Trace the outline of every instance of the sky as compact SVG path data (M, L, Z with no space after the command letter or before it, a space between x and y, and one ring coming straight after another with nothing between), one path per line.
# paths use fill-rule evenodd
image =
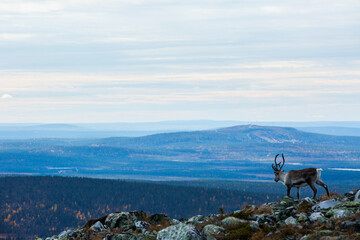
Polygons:
M178 1L162 0L0 0L0 123L24 123L28 122L45 123L138 122L173 120L196 120L200 119L250 121L360 121L360 0L314 0L310 1L298 0L287 1L265 0L184 0Z

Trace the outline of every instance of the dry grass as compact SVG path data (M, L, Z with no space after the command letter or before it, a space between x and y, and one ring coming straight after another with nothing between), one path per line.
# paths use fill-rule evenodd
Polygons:
M171 226L170 221L165 221L161 222L161 224L151 225L149 227L147 230L147 231L151 232L155 231L154 230L158 232L170 226Z
M227 236L216 236L216 239L223 240L236 240L240 239L249 240L259 240L266 239L271 240L286 239L287 237L295 235L298 240L300 237L309 233L309 231L305 229L301 229L296 227L291 226L273 227L266 227L259 230L255 231L251 229L249 224L241 224L243 225L231 226L226 228ZM269 236L267 236L269 232L274 232Z
M259 208L255 206L254 208L252 205L247 205L246 207L241 210L241 212L243 212L245 214L249 215L253 215L254 213L254 212Z
M355 214L350 217L350 219L354 221L355 220L358 218L360 218L360 212L359 212Z
M269 206L264 204L265 205L262 205L253 212L253 214L271 214L273 213L273 209Z
M86 229L84 233L87 238L87 239L92 240L101 240L105 238L106 234L113 233L122 233L121 229L115 229L111 230L109 229L105 232L97 233L90 229ZM75 239L78 240L84 239L84 236L83 236L80 238Z
M122 230L120 229L111 229L113 230L108 229L106 232L96 233L93 230L89 229L85 231L85 235L89 237L87 238L90 240L101 240L105 238L106 234L110 234L110 233L114 234L118 234L122 233ZM84 240L84 235L83 237L80 238Z
M300 213L305 213L310 212L313 205L313 204L306 202L302 202L298 207L297 211Z
M325 194L321 195L318 199L321 201L323 201L333 199L338 197L341 196L339 193L335 192L330 192L329 195L331 196L327 196L327 194Z
M143 215L145 216L139 218L138 220L143 221L149 223L150 219L150 216L146 214L147 215Z
M226 236L215 236L216 239L223 240L236 240L240 239L243 240L247 240L251 238L254 231L251 229L250 224L236 224L229 226L225 227L227 234Z
M251 240L262 240L266 238L267 233L264 231L259 231L255 233L251 236Z
M301 238L299 237L309 233L309 231L305 229L301 229L296 227L290 226L281 226L283 227L276 228L276 232L270 236L262 238L264 239L273 240L284 239L290 236L296 235L297 236L296 239Z
M274 232L276 229L276 227L270 227L266 226L260 230L256 232L252 235L251 240L260 240L265 239L267 234L272 231Z

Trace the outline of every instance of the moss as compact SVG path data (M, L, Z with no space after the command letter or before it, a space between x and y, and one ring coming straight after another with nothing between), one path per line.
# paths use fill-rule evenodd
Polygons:
M241 212L232 213L229 215L236 218L243 219L247 220L250 215L251 215L251 213L244 211L239 211Z
M304 213L311 212L313 204L306 202L302 202L298 207L297 211L300 213Z
M239 227L228 229L227 229L228 234L226 236L217 238L217 239L224 240L236 240L240 239L242 240L246 240L251 238L253 233L254 233L250 226L250 224L244 224Z
M349 208L360 208L360 202L357 202L354 201L350 202L346 202L341 204L341 206Z

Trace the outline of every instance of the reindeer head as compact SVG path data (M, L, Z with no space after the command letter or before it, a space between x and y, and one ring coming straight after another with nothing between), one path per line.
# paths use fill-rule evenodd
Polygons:
M280 180L279 175L280 171L284 172L282 171L284 170L281 170L285 162L285 159L283 153L282 156L283 162L276 163L278 162L276 160L279 155L280 154L277 154L274 160L275 164L276 165L272 164L272 167L274 171L275 177L274 181L277 182Z

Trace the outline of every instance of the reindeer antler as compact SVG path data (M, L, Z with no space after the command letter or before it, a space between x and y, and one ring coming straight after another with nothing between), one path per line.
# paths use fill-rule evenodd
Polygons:
M275 157L274 161L276 165L272 164L272 167L274 171L278 171L278 165L276 161L276 160L279 155L278 153Z
M283 163L282 164L279 170L281 170L284 165L285 161L284 154L282 154Z
M274 162L275 162L275 166L273 163L272 165L272 169L273 167L274 171L280 171L284 165L285 161L284 155L282 153L282 157L283 161L278 163L277 162L276 160L279 155L278 153L275 157Z

